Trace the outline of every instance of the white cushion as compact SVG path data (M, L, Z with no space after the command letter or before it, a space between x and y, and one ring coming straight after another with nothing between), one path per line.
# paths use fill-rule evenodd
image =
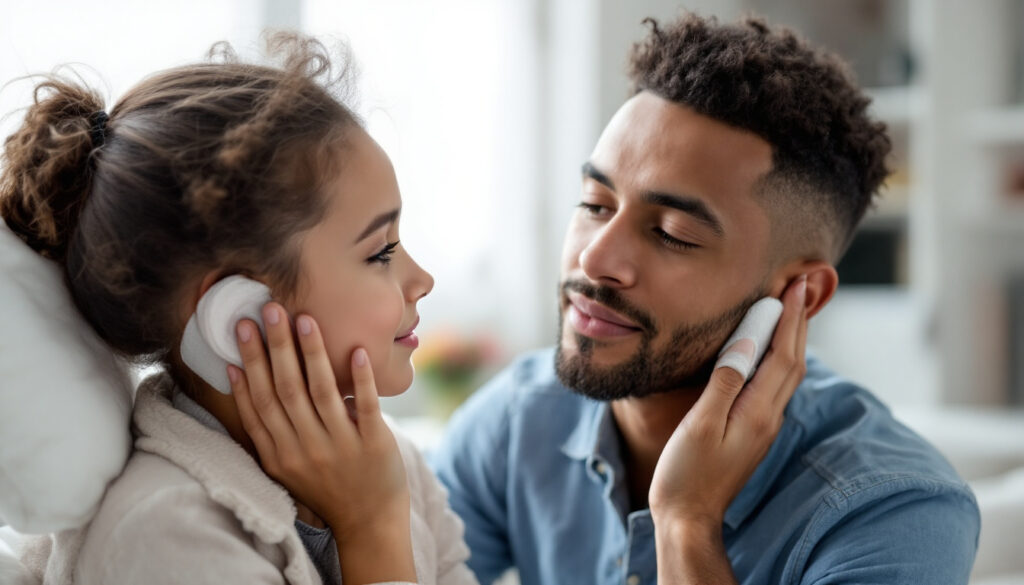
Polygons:
M58 266L32 251L0 221L0 349L0 525L6 523L22 533L43 533L82 526L91 518L109 481L121 472L131 448L130 430L131 388L127 370L85 322L72 302Z
M981 515L981 532L978 551L972 576L974 579L1013 574L1024 575L1024 559L1021 554L1020 539L1020 532L1024 524L1024 469L1019 469L1010 473L973 482L971 486L977 498Z
M15 548L21 538L8 527L0 527L0 583L7 585L39 585L37 581L17 557Z
M962 477L969 482L1001 475L1024 466L1024 413L1006 409L953 406L939 407L902 407L892 409L896 416L934 445L947 458Z

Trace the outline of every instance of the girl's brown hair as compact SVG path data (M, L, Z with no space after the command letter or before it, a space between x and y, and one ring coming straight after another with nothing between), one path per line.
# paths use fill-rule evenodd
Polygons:
M0 213L8 227L37 252L60 263L79 311L115 351L135 363L178 363L177 346L184 328L180 306L202 275L212 270L256 276L271 286L276 298L285 298L294 291L300 278L298 236L321 221L328 203L322 189L339 171L347 133L360 122L345 104L352 88L348 52L342 48L343 67L332 66L329 51L319 41L288 33L268 36L268 54L281 60L276 67L242 63L227 44L214 45L206 62L166 70L150 76L125 94L102 124L103 99L79 80L51 73L37 87L21 128L5 140L0 179Z

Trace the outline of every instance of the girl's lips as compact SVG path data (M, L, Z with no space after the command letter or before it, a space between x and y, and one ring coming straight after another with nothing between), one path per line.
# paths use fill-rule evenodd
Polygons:
M417 317L412 326L407 331L407 332L400 336L395 338L394 342L401 345L415 349L419 344L419 340L415 333L415 328L418 324L421 318Z
M408 347L412 349L416 349L419 344L419 340L417 336L414 332L410 332L409 334L400 338L395 339L394 343Z

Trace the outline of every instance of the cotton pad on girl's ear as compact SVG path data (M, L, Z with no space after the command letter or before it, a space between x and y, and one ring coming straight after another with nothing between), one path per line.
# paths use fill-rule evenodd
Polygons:
M60 266L33 251L0 220L0 312L3 324L0 328L0 524L8 523L21 533L44 533L80 527L90 520L109 482L122 471L130 450L131 384L127 370L78 312L65 285Z
M226 367L228 363L243 367L236 339L236 324L243 319L251 319L257 323L263 332L261 313L263 305L272 300L268 286L240 275L232 275L219 281L209 288L199 301L196 310L187 323L181 344L181 360L192 370L217 390L225 394L230 394L230 384L227 376Z
M728 341L724 344L716 367L731 367L745 376L747 380L751 378L770 343L776 326L783 310L783 304L778 299L766 297L752 305L738 327ZM729 351L735 343L743 339L750 339L754 344L752 357L745 352Z

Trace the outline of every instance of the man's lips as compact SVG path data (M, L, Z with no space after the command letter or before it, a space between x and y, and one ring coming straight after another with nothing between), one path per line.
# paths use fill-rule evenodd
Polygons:
M568 292L569 301L573 305L582 313L589 317L596 318L614 324L633 329L640 329L637 324L618 313L592 300L577 292Z
M567 293L570 303L567 313L569 322L577 332L589 337L617 337L632 334L642 330L636 324L625 317L576 292Z

